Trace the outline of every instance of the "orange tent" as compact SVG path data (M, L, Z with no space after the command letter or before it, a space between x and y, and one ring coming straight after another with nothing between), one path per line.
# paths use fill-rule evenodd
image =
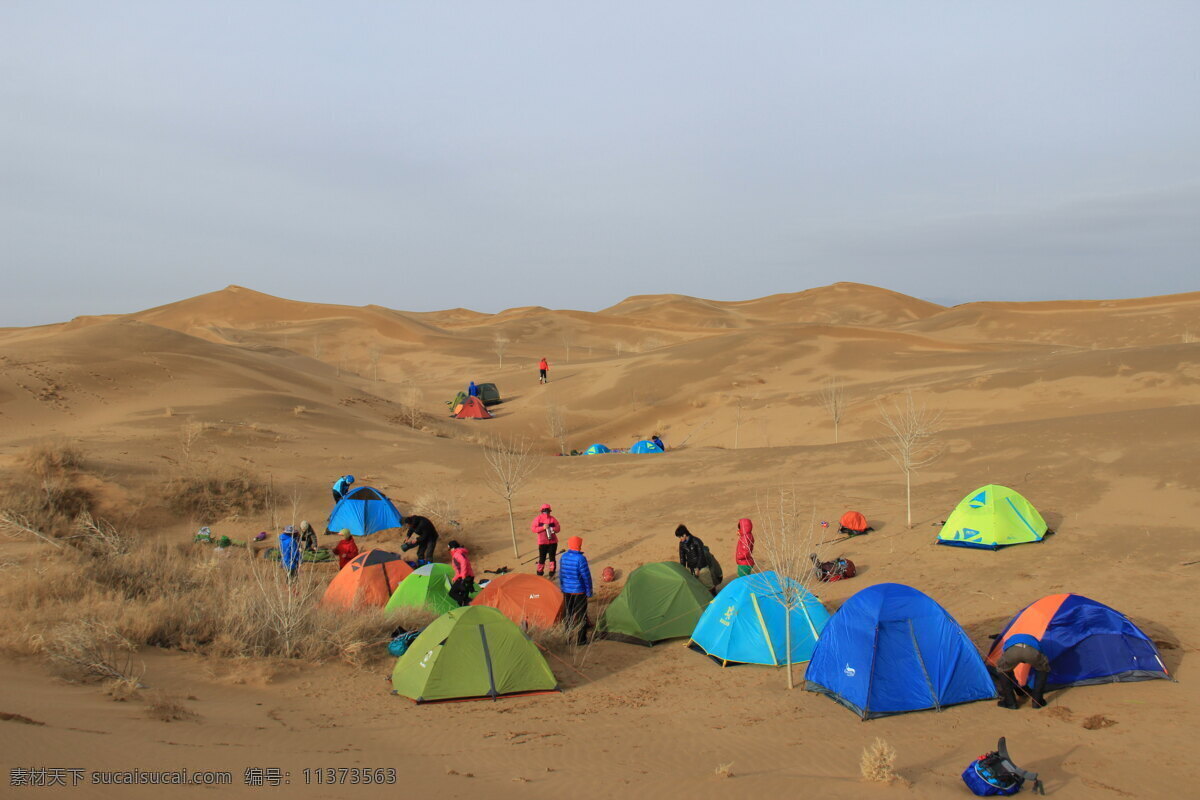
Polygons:
M868 529L868 522L864 515L857 511L852 510L845 513L842 517L840 523L841 528L847 530L862 533Z
M462 419L491 419L493 416L485 407L478 397L468 396L463 403L455 409L455 418Z
M550 628L562 617L564 600L561 590L550 581L540 576L525 574L510 573L498 577L488 583L472 601L471 605L483 605L495 608L517 624L527 627Z
M332 580L324 593L321 604L346 609L364 606L384 607L398 584L412 572L412 568L397 554L373 548L359 555L345 565Z

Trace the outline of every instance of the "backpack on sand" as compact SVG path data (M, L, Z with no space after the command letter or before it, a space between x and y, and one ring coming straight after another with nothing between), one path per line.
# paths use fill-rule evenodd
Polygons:
M1026 781L1032 781L1033 793L1045 795L1043 786L1037 774L1022 770L1013 763L1007 752L1005 737L999 739L997 750L981 756L971 763L962 774L962 778L967 787L977 796L1010 796L1019 792Z
M856 577L856 568L853 562L840 556L830 562L820 562L815 554L810 554L814 567L817 579L823 582L831 582Z

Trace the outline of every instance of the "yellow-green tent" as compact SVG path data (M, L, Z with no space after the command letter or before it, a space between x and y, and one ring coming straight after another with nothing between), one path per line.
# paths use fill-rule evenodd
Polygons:
M1041 541L1047 531L1047 524L1033 505L1015 490L999 485L987 485L970 493L959 503L946 521L938 537L938 544L990 549L1017 544Z

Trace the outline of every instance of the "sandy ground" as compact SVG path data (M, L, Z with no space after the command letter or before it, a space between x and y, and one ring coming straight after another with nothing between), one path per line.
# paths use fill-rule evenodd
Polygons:
M865 722L823 697L787 688L782 671L751 666L724 670L675 641L651 649L599 641L578 665L556 656L549 661L565 690L559 695L419 707L388 693L388 668L269 663L142 649L148 685L187 699L194 721L149 720L143 707L52 676L37 657L0 659L0 748L6 784L14 767L229 770L234 794L315 797L393 796L396 788L322 786L304 778L305 767L395 767L404 788L451 797L696 797L814 792L830 797L967 797L958 775L1003 734L1019 764L1042 773L1050 795L1066 798L1183 796L1200 696L1189 667L1200 638L1195 616L1200 420L1200 294L1101 302L981 303L945 308L873 287L839 285L733 304L675 296L636 297L597 313L524 308L489 316L461 309L426 314L291 302L235 287L133 315L78 318L62 325L0 330L0 468L18 469L21 450L50 438L77 443L88 455L92 487L113 517L136 508L139 536L184 540L195 527L155 504L155 489L181 460L182 426L205 425L188 459L257 472L300 492L299 516L324 521L330 481L347 471L391 494L403 511L430 493L454 503L478 569L518 565L534 550L527 535L514 559L503 503L485 489L481 444L489 435L530 436L545 459L516 499L520 523L549 501L568 535L582 535L595 572L675 557L674 525L683 521L720 556L731 574L736 520L760 515L778 490L795 490L808 517L833 521L851 507L867 514L878 532L822 551L856 560L861 576L817 590L830 611L865 585L896 580L922 589L951 612L981 648L1018 609L1050 592L1074 591L1118 608L1154 638L1177 680L1075 688L1051 693L1048 709L1011 712L983 703ZM991 482L1025 493L1058 532L1044 542L991 553L933 546L938 524L967 492ZM894 403L906 392L943 415L942 457L913 475L913 527L906 526L903 475L879 448L878 403ZM547 419L553 409L565 420L567 449L603 442L619 448L658 431L673 448L663 456L559 457ZM497 382L506 400L491 421L450 421L442 402L471 379ZM859 754L878 736L895 746L902 785L866 785L858 775ZM836 442L818 393L830 377L844 383L848 400ZM162 789L83 786L60 793L103 798L156 797ZM0 557L8 571L33 561L39 545L2 538ZM246 787L245 769L285 769L288 787ZM264 527L264 519L240 519L213 526L240 539ZM534 366L543 355L551 361L551 382L540 386ZM413 404L421 411L415 430L402 422Z

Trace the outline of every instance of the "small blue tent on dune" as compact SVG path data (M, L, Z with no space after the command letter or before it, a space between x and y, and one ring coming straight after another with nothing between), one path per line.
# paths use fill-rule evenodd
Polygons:
M790 627L790 664L809 661L819 637L830 617L818 598L793 579L781 577L772 571L741 576L728 584L707 607L693 632L689 646L707 655L723 667L732 664L759 664L777 666L788 664L788 631Z
M890 583L867 587L849 598L825 626L806 672L806 689L827 695L866 719L914 711L933 709L997 697L994 686L980 653L950 614L928 596L911 587Z
M606 445L599 443L595 443L589 447L583 452L586 454L604 454L612 452Z
M663 449L650 440L643 440L636 443L631 447L629 452L637 454L658 453L664 453Z
M403 521L403 517L388 498L376 489L364 486L351 491L336 504L327 524L327 532L337 532L343 529L349 529L354 536L364 536L382 530L401 527Z

